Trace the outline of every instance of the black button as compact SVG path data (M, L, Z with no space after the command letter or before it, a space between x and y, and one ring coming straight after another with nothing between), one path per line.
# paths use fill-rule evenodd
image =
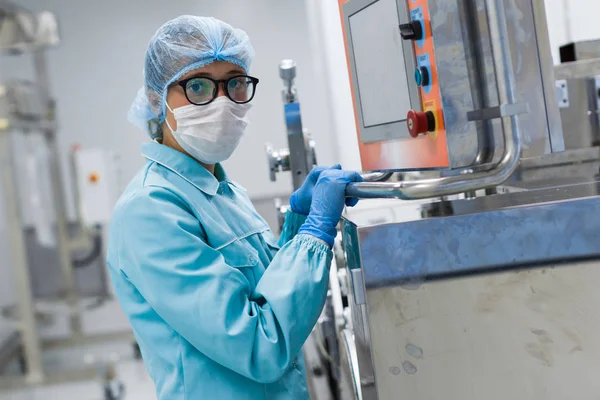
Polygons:
M429 111L426 112L427 122L427 128L429 132L434 132L436 129L436 125L435 116L433 112Z
M423 24L419 21L412 21L406 24L402 24L399 26L401 35L403 39L408 40L422 40L424 35L423 30Z

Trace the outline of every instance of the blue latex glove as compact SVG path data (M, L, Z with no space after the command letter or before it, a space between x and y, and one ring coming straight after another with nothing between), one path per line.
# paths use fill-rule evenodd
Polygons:
M322 171L314 188L310 212L306 221L300 229L298 234L306 234L322 240L329 244L330 248L333 246L336 235L336 228L339 221L345 205L352 207L358 203L358 199L345 197L346 186L350 183L363 181L362 177L355 172L333 169Z
M323 171L332 169L341 170L341 165L337 164L329 168L325 167L314 167L305 180L303 184L297 191L293 193L290 199L290 206L293 212L298 214L309 215L313 195L313 191L320 175Z

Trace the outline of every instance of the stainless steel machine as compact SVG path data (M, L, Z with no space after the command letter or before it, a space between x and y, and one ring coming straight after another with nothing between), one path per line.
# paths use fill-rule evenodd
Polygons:
M357 211L349 211L342 223L343 242L337 246L336 262L340 272L332 281L338 292L336 336L339 343L341 379L338 392L357 399L595 399L600 391L600 383L595 377L600 364L600 297L595 285L600 279L600 154L596 137L598 93L599 59L577 59L553 68L543 0L339 0L354 102L362 166L365 171L430 171L428 178L406 174L399 182L367 182L348 186L347 195L367 199ZM563 84L568 87L567 104ZM570 119L569 112L581 114Z

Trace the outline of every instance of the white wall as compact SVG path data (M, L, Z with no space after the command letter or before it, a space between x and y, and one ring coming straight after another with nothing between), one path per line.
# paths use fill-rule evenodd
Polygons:
M572 42L594 39L600 39L600 24L598 24L598 18L600 15L600 2L597 0L545 0L548 23L553 55L555 63L560 63L559 50L559 46Z
M339 161L345 169L361 170L361 166L356 127L350 87L350 79L347 67L346 55L338 4L338 0L305 0L310 34L310 43L314 54L320 81L322 81L326 90L326 98L332 133L335 138L335 144L338 149Z

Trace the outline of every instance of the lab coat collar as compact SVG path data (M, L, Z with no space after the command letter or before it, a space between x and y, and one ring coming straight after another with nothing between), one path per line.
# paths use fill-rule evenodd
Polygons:
M174 172L195 186L200 190L208 195L213 196L217 194L219 183L223 181L231 183L223 168L220 164L215 164L215 175L211 174L210 172L194 159L174 149L156 142L142 144L142 155L147 159L155 162Z

